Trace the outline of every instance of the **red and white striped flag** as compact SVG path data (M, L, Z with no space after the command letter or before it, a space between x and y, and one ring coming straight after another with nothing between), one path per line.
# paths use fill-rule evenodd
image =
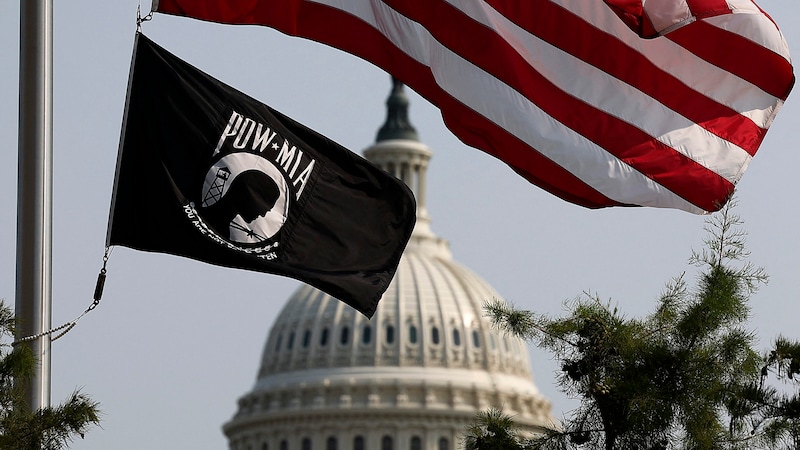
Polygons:
M267 25L288 34L315 40L357 55L386 70L440 108L446 124L463 142L498 157L529 181L570 202L592 208L629 205L675 208L697 213L716 211L726 202L756 152L774 118L792 88L794 77L787 45L776 24L752 0L458 0L154 0L153 11L224 23Z

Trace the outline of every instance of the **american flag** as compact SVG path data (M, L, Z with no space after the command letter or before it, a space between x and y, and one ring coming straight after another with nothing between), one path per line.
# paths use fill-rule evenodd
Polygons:
M153 11L230 24L259 24L345 50L383 68L440 108L447 127L465 143L497 157L530 182L566 200L590 208L614 206L645 206L675 208L695 213L716 211L727 201L764 138L766 132L793 86L794 76L787 45L775 22L751 0L234 0L154 0Z

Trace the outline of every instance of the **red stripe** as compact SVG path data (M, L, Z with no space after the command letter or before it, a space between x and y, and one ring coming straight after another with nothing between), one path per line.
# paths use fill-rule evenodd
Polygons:
M260 0L239 0L235 2L213 1L204 1L188 2L180 0L158 0L157 12L195 18L213 22L229 24L255 24L263 20L263 14L258 13L266 8Z
M702 18L731 13L731 10L725 0L687 0L687 4L691 12L691 14L699 19Z
M658 67L638 52L615 37L599 30L572 13L550 2L542 2L533 6L528 2L521 2L497 0L487 0L496 10L533 35L633 86L654 99L715 135L736 145L753 155L763 139L766 131L738 112L707 97L690 88L681 81ZM540 20L541 16L554 17L549 21Z
M677 29L665 36L697 56L757 86L770 95L785 100L791 90L794 78L792 66L784 57L768 49L737 34L718 28L703 21L699 21L688 26Z
M647 37L655 34L649 21L644 14L643 6L640 0L604 0L610 9L621 18L626 25L639 35L643 37Z
M499 36L484 26L474 21L446 2L438 0L428 0L422 5L416 0L384 0L397 11L418 22L426 25L429 31L444 45L511 86L559 122L595 143L613 155L690 202L706 210L714 209L708 198L720 199L715 193L729 193L733 187L731 183L692 160L668 147L637 128L581 101L561 90L532 68ZM588 27L584 26L569 28L578 41L593 42L581 33ZM563 25L557 18L552 22ZM448 21L436 20L446 16Z

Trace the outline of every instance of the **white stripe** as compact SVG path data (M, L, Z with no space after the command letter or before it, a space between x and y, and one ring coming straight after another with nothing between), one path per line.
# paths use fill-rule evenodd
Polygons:
M604 111L641 130L689 158L714 171L731 182L737 181L741 175L739 168L750 160L750 155L743 149L711 133L632 86L528 33L488 6L484 8L475 7L476 3L470 0L445 0L462 11L474 20L492 28L520 54L528 64L565 92L600 110Z
M750 4L751 8L747 9L743 8L737 8L733 14L723 15L711 17L703 20L708 23L716 27L741 36L783 57L787 62L791 63L791 57L788 50L789 48L782 33L778 30L774 23L747 0L745 2ZM772 30L768 34L764 30Z
M598 28L616 37L651 61L658 67L675 77L691 88L713 100L730 108L749 118L758 126L764 128L771 122L774 112L774 106L779 99L764 92L756 86L696 56L668 39L661 38L651 39L641 39L634 33L608 8L597 8L594 2L569 0L549 0L561 6Z

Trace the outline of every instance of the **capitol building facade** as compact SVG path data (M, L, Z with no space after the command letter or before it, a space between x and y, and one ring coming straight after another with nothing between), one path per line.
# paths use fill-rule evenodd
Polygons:
M554 425L549 402L541 396L533 381L526 342L498 331L483 314L483 302L501 296L478 276L452 259L448 242L432 233L426 202L426 171L432 152L420 141L408 118L408 102L401 84L395 81L387 101L388 115L374 145L364 151L365 158L408 183L417 198L417 223L394 278L371 320L334 298L308 285L301 286L290 298L274 321L266 341L255 386L239 399L237 413L222 427L232 450L461 450L463 434L477 413L493 406L502 408L526 433L536 433Z

